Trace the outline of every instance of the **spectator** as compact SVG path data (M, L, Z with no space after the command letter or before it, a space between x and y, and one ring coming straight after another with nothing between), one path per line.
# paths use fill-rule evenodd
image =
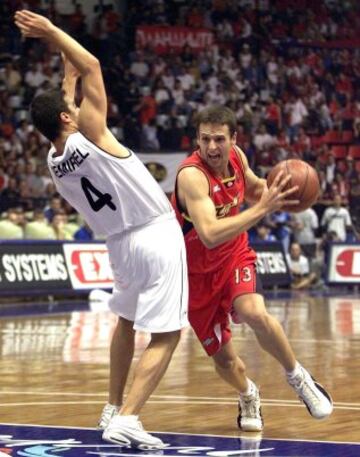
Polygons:
M334 200L332 205L326 209L324 213L321 221L321 225L325 233L335 233L339 241L346 241L347 237L347 232L352 230L352 224L351 217L348 210L342 206L342 199L340 195L335 195Z
M86 222L84 222L82 226L74 233L74 240L83 241L90 241L94 239L94 235L92 231Z
M13 177L9 177L7 185L0 193L0 212L6 211L10 208L16 206L18 203L20 194L19 193L17 180Z
M261 124L257 133L255 134L254 139L254 143L257 149L257 151L262 151L267 150L272 147L275 143L276 142L275 137L274 137L267 132L266 126L265 124Z
M266 124L268 130L271 135L277 135L279 131L282 127L282 119L281 110L278 102L271 97L269 97L265 111Z
M22 239L24 235L23 233L23 229L20 225L21 221L21 214L22 210L18 208L9 208L5 217L5 218L0 221L0 239Z
M0 79L1 83L5 85L6 89L8 90L10 94L16 94L20 90L20 86L22 81L21 75L16 66L15 62L9 61L5 65L0 71Z
M318 278L315 272L310 270L310 264L308 259L302 252L301 248L299 244L295 242L291 244L289 254L286 256L289 267L291 274L292 279L291 286L294 289L305 289L310 287L314 282Z
M319 226L319 222L318 217L316 213L311 207L301 212L292 214L294 239L300 246L302 251L307 257L311 259L315 257L316 251L316 231Z
M149 87L143 87L143 96L140 100L140 102L136 109L139 113L139 118L141 125L149 124L156 117L157 111L157 104L155 99L151 92Z
M66 229L67 217L65 212L60 210L61 211L58 211L54 214L51 222L51 226L55 234L55 239L60 240L72 240L73 238Z
M330 153L328 153L326 157L325 170L326 176L326 180L327 184L331 184L334 180L336 171L336 160L334 154Z
M33 213L33 220L27 223L25 228L24 235L26 239L56 239L55 231L49 224L46 218L42 209L35 209Z
M285 107L285 111L286 111L289 117L289 135L292 141L293 141L298 134L300 126L303 126L305 120L308 115L308 111L303 101L300 96L292 97Z
M276 241L276 237L271 233L271 229L264 223L259 223L255 228L255 235L251 236L251 241L256 243L267 242L271 242Z
M45 208L44 213L45 216L48 221L51 222L55 214L62 210L62 201L60 197L59 196L55 196L51 198L49 207Z
M141 147L145 150L152 151L158 151L160 147L160 144L158 138L157 126L156 125L155 119L151 119L148 123L143 124L142 129L141 143Z
M271 229L273 235L275 235L276 239L282 242L284 247L285 252L288 252L290 243L291 229L290 225L291 223L290 214L287 212L281 211L277 211L266 217L266 223Z
M355 174L352 174L349 182L350 186L349 195L349 208L352 219L355 227L355 230L359 235L360 231L360 174L359 173Z

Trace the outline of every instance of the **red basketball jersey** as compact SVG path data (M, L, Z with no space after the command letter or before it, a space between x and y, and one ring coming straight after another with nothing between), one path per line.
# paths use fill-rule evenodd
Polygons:
M242 233L230 240L212 249L207 248L200 239L189 217L181 207L177 197L176 187L171 199L179 222L182 228L186 244L189 274L201 274L221 269L228 270L232 268L233 264L237 263L243 258L256 261L256 254L248 247L248 237L246 232ZM197 150L183 162L177 172L186 167L190 166L199 168L207 177L209 184L209 195L213 202L216 208L217 218L233 216L240 212L240 207L244 200L245 186L244 168L240 158L233 147L230 152L229 161L229 166L231 173L231 177L224 179L215 176L209 167L202 160Z

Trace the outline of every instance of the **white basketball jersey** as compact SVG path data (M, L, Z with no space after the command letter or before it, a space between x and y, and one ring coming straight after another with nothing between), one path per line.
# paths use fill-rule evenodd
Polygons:
M128 157L123 158L115 157L101 149L78 132L67 137L63 155L54 157L55 147L51 148L48 154L48 165L58 192L83 216L95 234L109 236L149 223L153 219L159 216L173 211L167 198L158 184L140 160L130 150Z

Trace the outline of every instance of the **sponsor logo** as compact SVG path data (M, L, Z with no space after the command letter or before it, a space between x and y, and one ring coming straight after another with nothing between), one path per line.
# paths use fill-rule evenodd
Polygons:
M162 53L168 51L169 49L181 51L186 45L195 50L205 49L212 45L213 41L213 33L206 29L195 29L188 27L172 27L150 26L142 26L137 28L136 37L137 45L141 47L148 46L150 43L153 50L158 53Z
M284 256L282 252L257 252L257 271L261 274L283 274L288 272L286 262Z
M328 279L330 282L359 283L360 279L360 244L352 244L354 245L346 244L336 244L331 246L330 256L329 275Z
M112 287L113 281L113 277L107 249L105 244L63 244L64 251L73 288L76 289L83 289L102 288L100 287L108 288Z
M27 254L4 254L1 259L3 270L3 275L6 280L11 283L20 282L28 282L39 281L43 282L54 281L64 281L68 279L68 275L63 255L59 253L55 254L39 253L31 253Z
M239 199L236 195L231 203L219 206L216 206L216 212L217 218L222 218L227 216L232 208L234 207L238 207L239 205Z
M360 249L357 250L353 249L346 249L338 255L335 261L336 269L337 273L343 277L355 277L360 278Z
M205 347L209 346L213 343L214 339L214 337L210 337L202 341L203 346Z
M167 176L167 171L165 167L161 164L156 162L149 162L144 164L146 167L157 182L161 182L165 180Z

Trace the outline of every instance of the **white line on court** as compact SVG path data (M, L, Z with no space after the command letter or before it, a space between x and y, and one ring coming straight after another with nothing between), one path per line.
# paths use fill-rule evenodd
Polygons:
M33 406L74 405L83 404L83 405L102 404L105 402L104 401L98 400L90 400L88 401L66 401L32 402L16 402L0 403L0 407L10 407ZM164 399L154 400L150 399L147 403L152 404L161 404L168 403L166 404L195 405L232 405L236 404L236 400L228 401L213 401L185 399L172 400ZM279 402L273 401L262 400L262 406L283 407L298 407L303 408L304 406L301 402L283 401ZM355 406L349 403L346 406L335 404L333 409L342 410L360 411L360 406Z

